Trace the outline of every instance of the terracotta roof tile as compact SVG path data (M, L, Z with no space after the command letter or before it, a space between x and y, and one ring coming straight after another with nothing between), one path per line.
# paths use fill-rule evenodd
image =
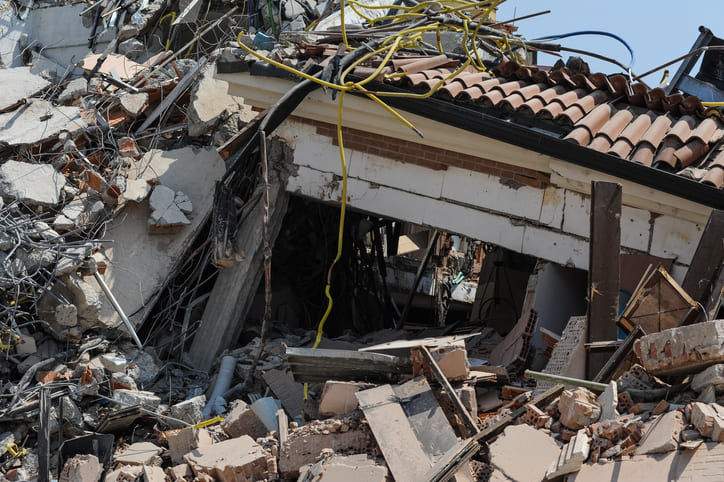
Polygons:
M707 110L696 97L685 97L679 94L667 95L661 88L649 89L642 83L630 83L627 77L619 74L610 76L598 73L590 75L572 75L563 70L549 70L532 66L522 67L509 60L498 65L492 73L476 71L471 67L457 77L448 81L434 95L440 98L483 105L499 111L501 116L511 112L533 116L570 127L570 131L562 137L566 140L637 163L673 172L700 164L707 154L724 136L724 124L719 113L711 109ZM392 65L398 70L411 71L418 67L428 69L399 78L394 77L384 81L418 92L425 92L455 70L453 66L444 67L451 60L444 56L429 58L430 64L423 64L419 58L402 60ZM712 162L710 167L699 167L697 172L706 173L701 181L724 189L724 154L718 154L717 163ZM365 71L368 76L374 71Z

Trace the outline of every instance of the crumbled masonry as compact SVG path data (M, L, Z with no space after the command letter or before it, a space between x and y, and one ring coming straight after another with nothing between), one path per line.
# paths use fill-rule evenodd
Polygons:
M693 52L667 85L650 85L617 59L610 73L592 73L581 50L567 37L552 41L526 39L524 19L496 19L498 2L471 3L295 0L259 2L139 0L0 0L0 475L0 481L121 482L330 482L677 480L719 480L724 470L724 115L724 86L719 71L722 40L703 26ZM561 53L556 65L544 65L546 52Z

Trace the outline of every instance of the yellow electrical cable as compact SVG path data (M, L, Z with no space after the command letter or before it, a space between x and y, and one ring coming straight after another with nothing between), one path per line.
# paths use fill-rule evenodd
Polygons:
M347 193L347 175L346 160L343 143L342 121L343 103L346 90L342 90L339 99L337 117L337 135L343 179L342 188L342 200L341 202L337 246L337 253L328 271L325 293L328 300L328 304L324 314L318 325L316 337L312 349L316 349L319 345L321 341L324 326L331 312L333 305L333 299L331 295L331 280L333 268L341 258L343 246L343 242L344 224L346 211ZM304 383L304 400L308 400L308 383Z
M345 18L345 0L340 0L340 19L342 36L345 47L349 50L351 49L348 41L346 33Z
M163 16L159 19L158 23L159 27L161 24L166 18L171 17L171 25L169 29L169 34L166 42L165 51L168 51L170 47L170 43L171 29L176 18L176 12L172 12Z
M706 107L724 107L724 102L716 102L702 101L701 104Z

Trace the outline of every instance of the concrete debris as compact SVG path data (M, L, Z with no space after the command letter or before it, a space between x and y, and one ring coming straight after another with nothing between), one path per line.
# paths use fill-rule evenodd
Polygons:
M570 473L577 472L588 458L590 449L590 438L587 434L585 429L580 429L576 434L561 450L560 456L557 461L553 462L546 472L546 479L552 479Z
M342 14L320 0L273 0L247 5L187 0L88 2L0 1L0 299L0 479L79 481L354 481L608 479L721 479L724 411L717 396L724 392L724 322L721 317L723 215L711 189L675 205L671 202L702 180L721 188L720 118L679 85L691 105L685 109L667 96L664 141L640 169L667 167L694 179L689 187L640 203L657 190L594 180L592 190L627 189L623 212L606 205L607 219L600 218L600 196L587 195L589 176L563 157L552 164L520 135L513 167L491 137L479 152L453 135L444 118L455 110L423 115L430 101L419 96L403 105L429 134L421 148L364 106L365 96L350 96L339 140L333 89L313 91L317 77L358 92L362 84L427 91L439 102L463 98L462 87L480 86L480 104L507 123L521 101L555 130L546 141L575 138L594 113L628 122L643 101L620 95L627 87L590 76L580 58L540 69L524 48L511 53L498 47L519 27L440 4L431 13L448 19L417 18L423 40L444 50L430 57L407 41L389 42L403 24L394 20L371 36L367 18L399 15L376 0L344 9L350 46L340 45L334 33ZM598 134L585 127L598 156L632 147L644 154L621 125L611 146L604 126ZM582 101L573 115L555 102L569 90L573 77ZM613 320L622 291L635 293L617 321L628 338L616 341ZM470 15L478 54L471 58L458 22ZM306 71L312 78L292 85L282 67ZM342 173L337 156L343 139L349 170ZM360 63L356 53L391 48ZM465 58L495 74L465 68ZM340 224L338 203L350 208ZM580 283L590 263L590 286Z
M636 453L641 455L670 452L677 449L681 432L684 426L684 420L683 415L679 410L669 412L657 418L645 432L643 439L640 442Z
M223 482L233 482L239 480L261 480L267 478L268 474L267 457L263 448L247 435L230 439L210 446L202 447L193 450L183 457L197 477L204 474Z
M101 478L103 471L103 467L96 456L88 454L81 454L67 460L59 477L59 482L98 482Z
M156 445L150 442L139 442L132 444L114 456L114 462L124 465L148 465L152 463L156 456L160 454L162 449Z
M66 182L65 177L52 166L45 164L33 164L9 160L0 166L0 195L5 199L13 199L34 205L45 206L53 206L59 203L62 189Z
M560 421L566 427L573 430L577 430L586 427L599 420L601 413L601 408L595 395L585 388L578 388L574 390L566 390L561 394L557 409L560 413Z
M724 320L714 320L670 329L647 335L636 341L634 347L636 354L641 360L644 368L656 375L668 375L690 373L695 373L709 366L724 362L724 346L718 341L724 338Z

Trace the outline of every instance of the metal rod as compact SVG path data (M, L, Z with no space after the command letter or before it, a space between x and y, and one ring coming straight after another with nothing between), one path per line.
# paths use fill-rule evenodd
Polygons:
M434 248L437 243L440 234L439 230L435 229L433 235L428 244L422 261L420 262L413 285L409 294L401 316L399 322L398 327L402 327L405 322L412 304L419 284L421 280L426 266Z
M585 380L550 374L528 370L524 371L524 377L542 381L547 381L560 384L581 387L594 391L602 392L605 391L608 386L607 384L599 383Z
M50 482L50 414L51 408L50 403L50 388L45 384L40 388L39 407L39 420L38 443L38 482Z
M122 319L131 334L134 341L141 350L143 350L143 346L134 329L133 326L116 299L110 290L101 274L97 272L94 272L94 276L105 294L110 301L116 311Z

